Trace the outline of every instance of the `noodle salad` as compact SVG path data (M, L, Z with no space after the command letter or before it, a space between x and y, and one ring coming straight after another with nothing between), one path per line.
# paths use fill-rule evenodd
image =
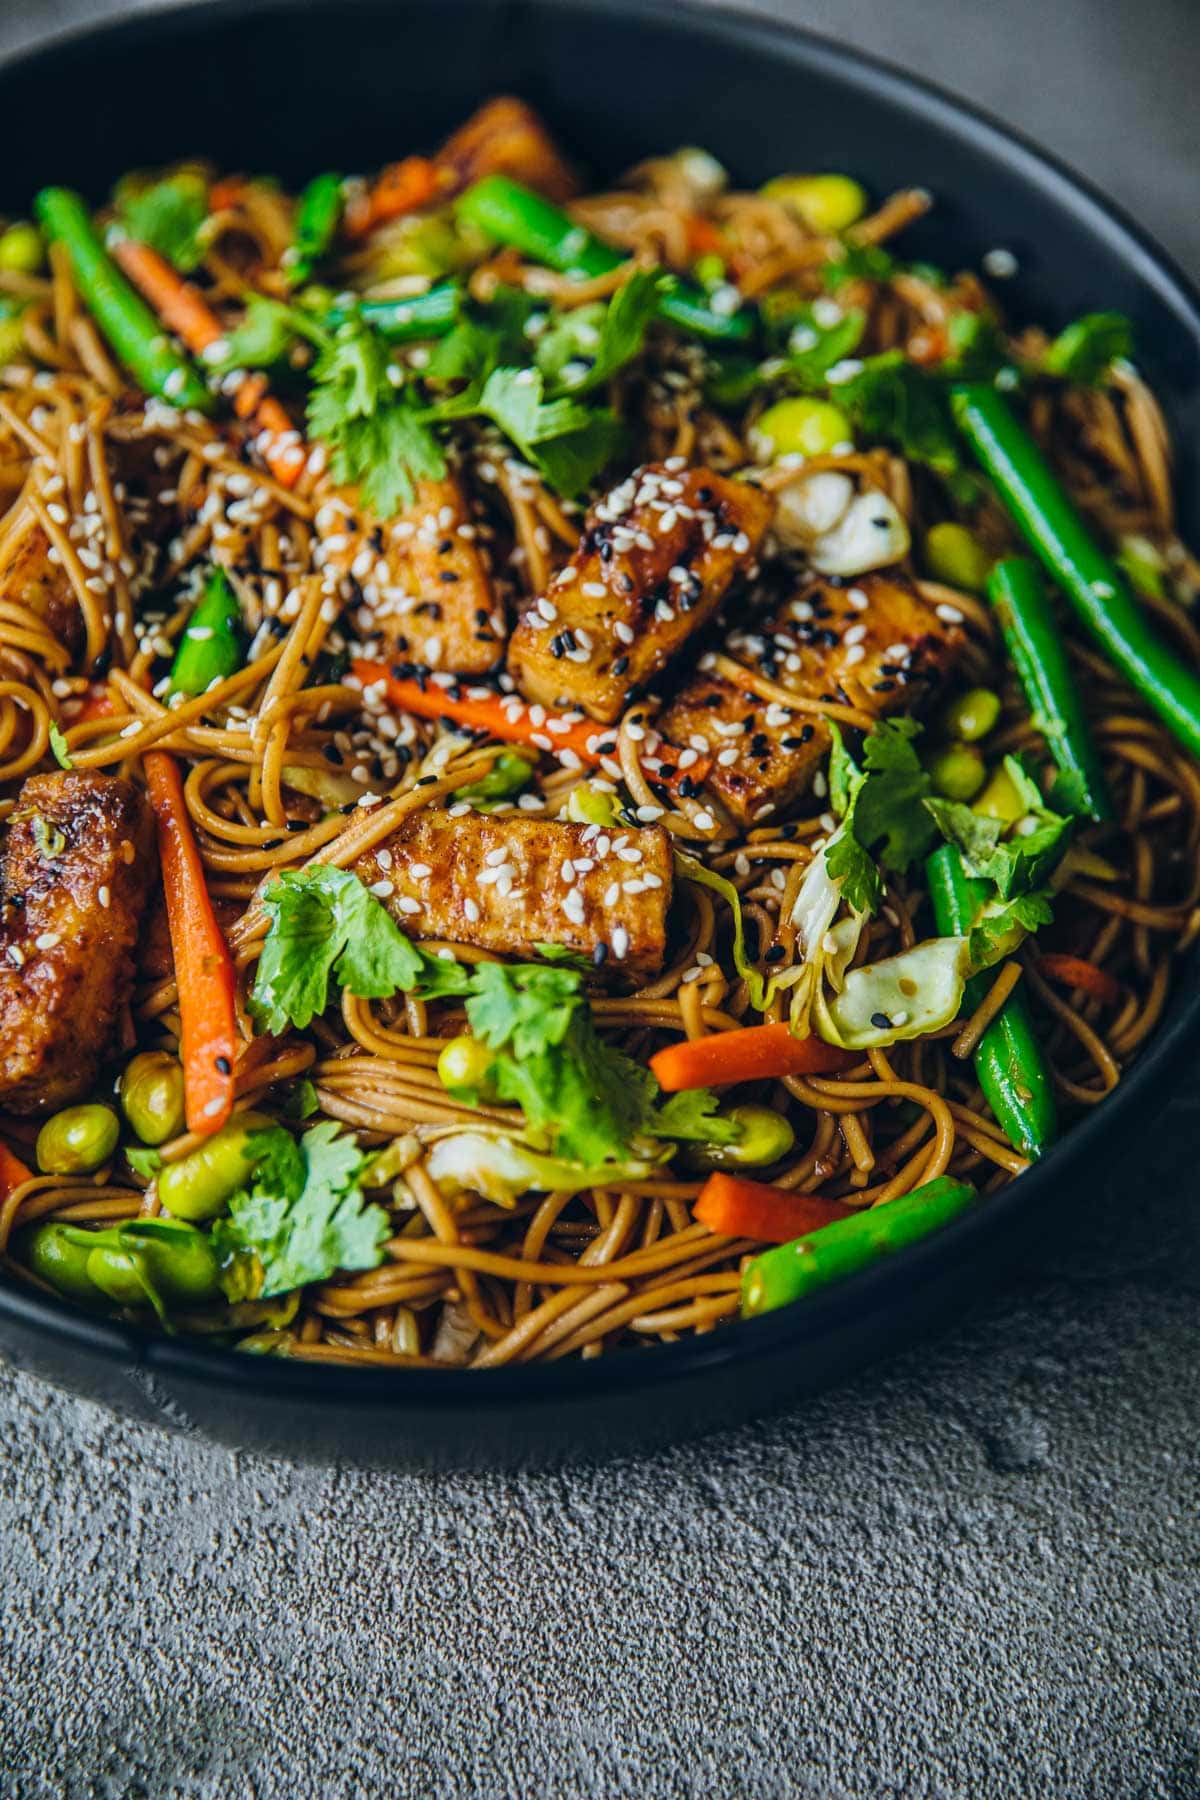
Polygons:
M930 1232L1022 1174L1083 1111L1102 1102L1156 1026L1200 914L1200 637L1191 616L1200 569L1174 528L1170 442L1123 316L1096 312L1054 335L1005 320L1006 251L955 274L905 256L905 231L935 203L920 189L873 199L846 173L783 174L746 191L703 149L657 156L595 193L522 101L492 99L431 155L412 154L369 177L320 173L296 196L269 177L188 164L125 176L101 208L54 187L0 232L0 1240L6 1275L90 1309L251 1352L358 1365L486 1368L669 1341L793 1302Z

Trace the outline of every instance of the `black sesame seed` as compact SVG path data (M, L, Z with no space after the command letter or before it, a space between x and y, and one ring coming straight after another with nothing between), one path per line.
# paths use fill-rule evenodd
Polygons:
M215 1059L215 1067L220 1074L227 1076L232 1072L232 1064L229 1058L224 1055L218 1055Z
M418 779L415 785L420 786L431 785L435 784L437 777L433 775L429 775Z
M612 665L612 672L614 676L620 676L627 672L629 665L629 657L626 655L622 655L615 659Z
M595 945L592 955L592 960L595 966L599 967L603 965L607 959L609 951L607 943L600 942Z
M765 953L763 960L769 964L777 963L787 955L785 946L777 944L771 946Z
M881 1011L871 1014L871 1024L879 1030L887 1030L892 1028L892 1021L889 1016Z
M443 583L456 583L460 580L457 572L452 570L441 570L438 577Z
M293 833L306 831L309 827L306 821L289 819L286 823L288 831Z
M329 763L335 766L342 766L344 759L340 750L334 744L327 744L322 747L322 755Z

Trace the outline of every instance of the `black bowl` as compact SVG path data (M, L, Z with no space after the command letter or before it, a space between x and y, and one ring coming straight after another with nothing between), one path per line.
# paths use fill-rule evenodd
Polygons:
M486 94L509 89L529 97L595 172L610 175L644 154L698 140L748 183L789 167L848 169L878 192L908 183L933 189L939 205L905 241L914 254L957 268L1002 244L1019 258L1011 309L1054 325L1084 310L1110 306L1128 312L1181 451L1179 478L1185 525L1200 518L1197 472L1200 300L1145 236L1066 171L995 124L915 80L823 41L745 17L639 0L511 0L507 5L477 0L221 0L74 33L0 66L0 104L6 124L0 212L23 211L37 186L61 180L100 195L123 168L201 152L298 181L320 167L369 167L436 140ZM100 1321L14 1286L0 1287L0 1345L9 1362L143 1418L278 1455L385 1462L491 1463L601 1453L707 1430L829 1381L941 1320L1027 1248L1032 1229L1088 1184L1167 1093L1200 1039L1200 995L1189 969L1166 1020L1120 1088L1035 1169L937 1236L801 1306L688 1343L582 1363L503 1369L485 1374L363 1371L238 1356Z

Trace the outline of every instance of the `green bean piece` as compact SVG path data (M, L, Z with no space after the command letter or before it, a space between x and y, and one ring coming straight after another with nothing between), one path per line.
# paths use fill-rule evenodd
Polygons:
M988 583L987 596L996 614L1009 655L1021 681L1035 727L1042 733L1055 763L1068 777L1068 798L1089 818L1100 822L1112 817L1112 806L1104 771L1038 567L1029 559L1014 557L996 563Z
M343 207L343 179L335 173L322 173L313 178L302 191L297 204L292 245L286 254L289 284L296 287L308 280L314 266L328 254L339 229Z
M490 238L518 249L526 256L562 272L593 278L609 272L626 260L626 255L601 241L550 202L504 175L488 175L471 187L457 201L458 213ZM751 313L741 309L726 314L715 310L709 297L691 283L681 281L657 303L659 315L689 333L711 340L727 342L744 341L754 337L755 325Z
M1052 1073L1041 1048L1023 995L1015 990L981 1037L973 1056L975 1072L987 1103L1014 1148L1030 1158L1038 1158L1057 1136L1057 1111ZM928 857L925 867L930 900L939 934L967 935L989 892L987 884L968 877L957 847L945 844ZM987 993L988 974L980 973L967 980L962 1010L967 1016L977 1008Z
M235 594L223 570L214 566L178 645L170 676L170 692L196 696L202 694L215 682L226 678L244 665L244 642L241 613Z
M116 1150L120 1133L119 1121L111 1109L101 1104L86 1104L65 1109L49 1118L39 1132L36 1144L36 1156L39 1168L43 1173L64 1175L93 1173L107 1162Z
M726 1116L738 1129L738 1137L727 1145L699 1144L687 1146L687 1160L700 1167L714 1169L764 1167L778 1161L793 1148L796 1133L787 1118L769 1107L747 1104L732 1108Z
M33 1273L65 1297L82 1302L94 1302L98 1297L96 1288L86 1270L91 1246L78 1242L86 1234L61 1222L51 1221L35 1225L19 1235L15 1247L18 1259L26 1264Z
M183 1070L177 1058L164 1051L150 1051L139 1054L128 1064L120 1079L119 1096L126 1118L142 1144L159 1145L183 1131L185 1112Z
M177 1219L206 1220L220 1215L231 1196L247 1185L259 1158L253 1140L258 1133L271 1129L272 1121L264 1115L248 1112L241 1114L183 1158L162 1168L157 1177L157 1191L163 1207Z
M210 411L214 401L193 363L176 350L159 320L110 259L93 227L87 208L78 194L64 188L47 187L36 196L35 209L46 235L66 247L80 294L112 348L144 390L177 407Z
M462 291L459 282L448 280L434 284L424 293L400 299L360 301L352 308L334 306L328 312L325 322L331 330L355 315L390 343L401 343L443 336L456 324L460 311Z
M970 1185L943 1175L895 1200L836 1221L751 1260L744 1269L741 1292L741 1312L744 1317L759 1316L807 1296L936 1231L974 1203L977 1191Z
M1156 636L1115 563L1099 548L1033 440L1000 392L987 384L961 384L950 390L956 423L1032 548L1100 647L1192 755L1200 758L1200 678Z
M193 1226L170 1220L146 1219L94 1235L100 1239L87 1257L87 1274L97 1289L112 1301L127 1306L196 1304L215 1297L219 1291L219 1263L207 1235Z

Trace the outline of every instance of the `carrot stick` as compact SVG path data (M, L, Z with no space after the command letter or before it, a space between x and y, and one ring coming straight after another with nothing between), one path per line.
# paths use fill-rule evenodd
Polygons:
M796 1075L826 1074L843 1070L862 1058L813 1036L802 1038L793 1035L785 1023L777 1023L717 1033L697 1040L684 1040L660 1050L650 1060L650 1069L665 1092Z
M415 716L432 720L446 720L472 731L483 732L494 738L543 751L571 750L585 766L597 766L604 757L616 753L616 729L587 720L571 721L564 730L557 719L552 730L544 707L535 711L518 696L488 693L484 698L469 696L461 683L449 689L432 680L396 676L385 663L356 659L351 670L366 688L382 682L390 703ZM712 758L700 758L686 770L672 769L669 775L647 771L648 780L674 790L687 779L698 789L712 766ZM664 760L678 754L671 745L662 746Z
M164 892L181 1015L181 1057L184 1073L186 1119L189 1130L208 1135L219 1129L230 1117L234 1096L234 1063L238 1045L235 1004L236 979L233 963L209 896L200 856L190 822L177 763L169 753L151 749L143 758L150 797L156 816Z
M33 1178L33 1172L0 1140L0 1201L6 1200L19 1186Z
M1080 990L1110 1005L1118 1005L1123 997L1123 990L1119 981L1111 974L1091 961L1064 953L1044 953L1038 960L1036 966L1039 972L1047 978L1075 990Z
M848 1216L846 1207L818 1195L799 1193L723 1173L714 1173L705 1184L693 1208L693 1216L717 1235L783 1244Z
M597 765L603 756L616 752L616 729L587 720L570 722L565 729L550 730L545 708L534 709L516 696L489 693L483 698L467 697L480 690L467 690L460 684L448 689L431 680L395 676L386 664L357 658L350 667L365 688L382 683L390 703L415 716L431 720L445 720L503 741L547 751L572 750L585 764Z
M413 155L385 167L365 193L354 196L347 205L343 225L346 235L352 238L361 238L383 223L421 209L431 203L446 184L445 178L434 162L427 158Z
M194 354L201 355L224 335L221 323L195 285L187 281L155 250L127 237L112 245L113 257L165 324ZM261 377L249 375L234 400L238 417L249 417L270 440L263 451L264 460L276 479L289 488L298 478L306 462L306 452L285 409L262 389ZM248 401L238 405L242 392L249 389Z

